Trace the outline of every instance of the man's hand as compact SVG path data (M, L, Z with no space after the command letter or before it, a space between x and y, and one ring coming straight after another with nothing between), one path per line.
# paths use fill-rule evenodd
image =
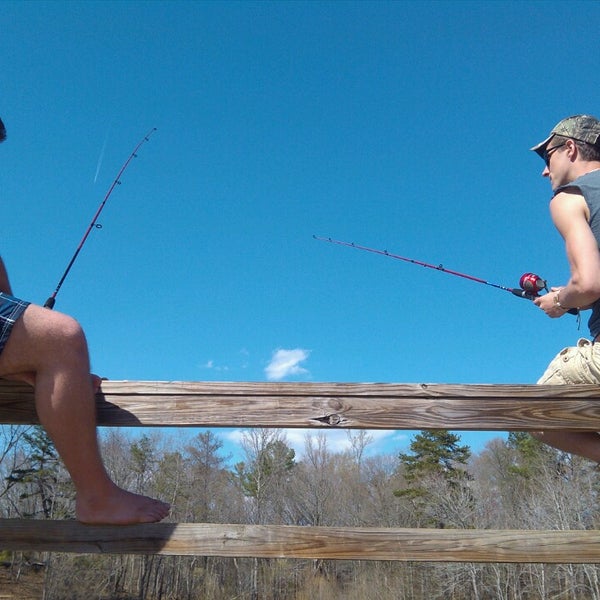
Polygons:
M557 295L562 288L560 287L552 287L549 293L537 297L532 301L540 308L551 318L559 318L566 314L567 310L557 305Z

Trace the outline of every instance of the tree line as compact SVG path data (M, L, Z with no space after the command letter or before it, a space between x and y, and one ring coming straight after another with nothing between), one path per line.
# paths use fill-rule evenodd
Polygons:
M595 464L544 446L525 433L510 433L507 439L494 439L476 455L453 433L441 429L415 433L407 452L373 456L368 450L372 440L367 431L348 432L349 449L342 453L330 451L325 434L306 436L302 455L297 457L281 429L253 429L243 433L243 460L232 463L218 434L208 429L187 440L172 440L159 431L150 435L114 428L101 435L103 457L115 482L133 491L163 498L172 504L171 521L324 526L528 529L600 529L598 499L600 477ZM195 600L199 599L290 600L338 599L351 600L480 600L587 599L600 600L600 569L595 565L558 564L412 563L389 561L300 560L202 557L113 555L85 555L7 552L0 549L4 573L15 587L33 567L38 570L39 598L54 600ZM2 518L68 519L74 517L74 490L53 445L41 427L3 426L0 430L0 509Z

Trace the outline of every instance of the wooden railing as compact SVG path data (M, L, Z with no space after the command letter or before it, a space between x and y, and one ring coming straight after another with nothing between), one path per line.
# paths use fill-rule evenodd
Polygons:
M106 382L97 396L99 426L326 428L409 430L433 429L507 431L566 429L577 430L600 430L600 386L474 385L409 384L151 382ZM0 549L93 553L146 554L417 561L490 562L600 563L600 531L479 530L281 526L228 524L162 523L125 526L90 526L71 521L0 519ZM27 424L37 423L32 390L26 386L0 380L0 423Z

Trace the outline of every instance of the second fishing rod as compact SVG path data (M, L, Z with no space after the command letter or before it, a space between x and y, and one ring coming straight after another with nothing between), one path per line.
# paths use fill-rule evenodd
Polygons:
M532 300L539 296L540 292L544 290L548 292L547 282L541 277L531 272L525 273L519 278L519 288L514 288L491 282L475 276L446 268L442 264L437 265L391 253L386 250L382 250L344 241L313 235L314 239L381 255L445 273L492 287L506 291L517 297ZM571 314L578 315L579 313L578 309L574 308L567 311Z
M44 304L44 308L52 309L55 304L57 295L93 228L101 228L102 226L97 221L108 200L116 186L121 184L120 178L132 160L137 157L137 152L144 143L148 142L150 137L157 128L152 128L139 142L123 164L104 197L92 219L66 268L57 285L54 291Z

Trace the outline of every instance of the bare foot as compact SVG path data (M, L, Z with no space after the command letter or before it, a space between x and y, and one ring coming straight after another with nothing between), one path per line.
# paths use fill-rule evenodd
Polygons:
M78 495L76 505L76 517L80 522L88 524L103 524L122 525L157 522L168 516L170 509L170 505L161 501L123 490L115 485L109 497L103 498L94 498L87 500Z

